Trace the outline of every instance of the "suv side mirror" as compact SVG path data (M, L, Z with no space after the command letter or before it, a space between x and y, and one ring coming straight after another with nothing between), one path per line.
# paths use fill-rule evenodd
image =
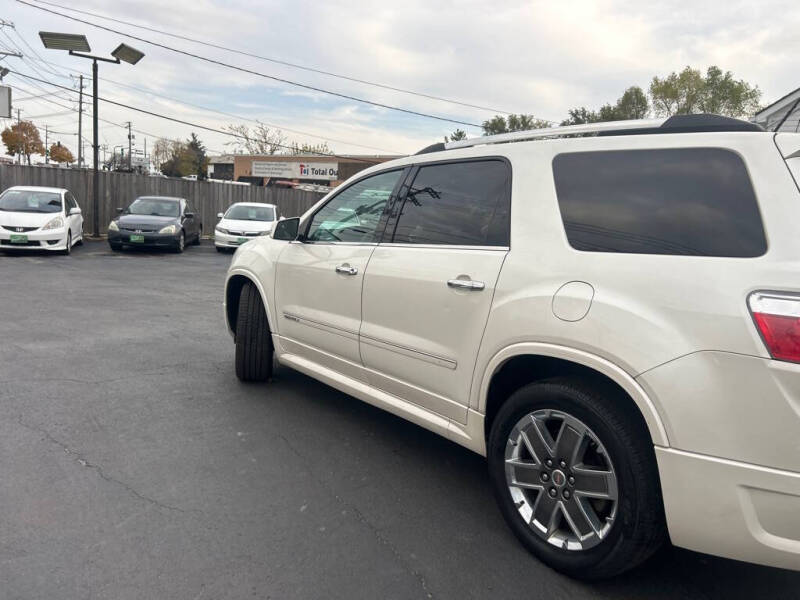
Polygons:
M219 219L222 219L224 216L225 215L221 212L217 214L217 218Z
M275 224L272 235L273 239L287 241L292 241L297 240L300 221L300 217L293 217L295 218L283 219Z
M78 207L74 207L70 209L68 214L71 216L72 215L81 214L82 212L80 208Z
M120 207L116 208L116 209L118 213L123 213L124 211L124 209Z

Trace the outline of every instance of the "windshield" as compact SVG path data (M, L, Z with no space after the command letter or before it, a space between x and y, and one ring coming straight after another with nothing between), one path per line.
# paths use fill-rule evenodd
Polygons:
M17 190L8 190L0 196L0 210L14 212L45 213L56 213L61 211L62 205L61 194L52 192Z
M235 205L230 207L223 218L234 220L265 221L275 221L275 211L273 206L262 206L264 207L241 205Z
M129 214L140 215L146 215L170 217L178 217L180 208L177 200L162 199L156 198L139 198L132 203L127 211Z

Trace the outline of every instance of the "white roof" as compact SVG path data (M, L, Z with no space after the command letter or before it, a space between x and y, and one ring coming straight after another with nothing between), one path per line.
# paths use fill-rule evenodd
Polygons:
M13 186L7 189L23 191L42 191L56 193L62 193L68 191L67 189L63 188L50 187L38 186Z
M276 206L275 204L256 202L238 202L231 205L232 206L242 206L265 207L271 207L275 208Z

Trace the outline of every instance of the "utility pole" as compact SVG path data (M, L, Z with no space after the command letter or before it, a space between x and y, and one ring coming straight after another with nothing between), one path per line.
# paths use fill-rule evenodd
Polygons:
M17 124L19 125L21 122L21 118L20 114L22 109L17 108ZM18 164L22 164L21 155L22 154L18 154L17 159L18 157Z
M49 154L48 129L48 125L45 124L44 129L45 127L45 164L49 164Z
M83 106L82 102L83 94L83 75L81 74L79 78L79 108L78 131L78 166L81 167L83 158L83 154L82 119Z
M131 131L132 123L127 121L128 135L128 171L132 173L132 135Z

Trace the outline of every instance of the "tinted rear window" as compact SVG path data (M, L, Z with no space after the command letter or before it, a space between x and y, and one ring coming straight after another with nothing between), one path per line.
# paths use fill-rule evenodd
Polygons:
M585 251L735 257L755 257L766 253L767 245L754 191L744 163L740 156L728 150L713 148L668 149L568 153L555 156L553 167L558 202L569 243L573 248Z
M505 246L509 245L510 189L510 168L505 162L498 160L487 160L438 164L421 167L408 191L396 228L393 241L397 243L493 246Z

